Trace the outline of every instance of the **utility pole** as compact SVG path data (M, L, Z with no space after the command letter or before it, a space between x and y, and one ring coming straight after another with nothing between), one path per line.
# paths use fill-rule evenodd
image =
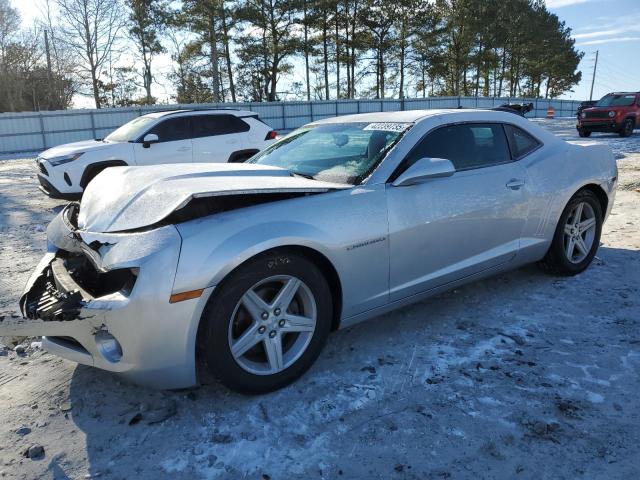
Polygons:
M310 79L309 56L309 50L308 33L309 27L308 23L307 0L303 0L303 10L304 32L304 51L305 57L306 87L307 101L311 101Z
M596 53L594 66L592 80L589 100L591 101L592 100L594 84L595 80L597 67L599 50L596 50Z
M51 103L52 97L53 82L52 77L52 68L50 50L47 28L44 31L45 48L47 65L47 78L48 82L47 95L47 109L51 109L52 107Z

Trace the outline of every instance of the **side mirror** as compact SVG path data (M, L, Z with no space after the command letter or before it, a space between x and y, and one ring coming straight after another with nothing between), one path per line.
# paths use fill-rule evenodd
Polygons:
M143 148L149 148L153 143L157 143L159 142L159 138L157 134L146 134L143 138Z
M396 187L410 186L432 178L439 178L451 176L455 173L455 168L453 164L450 160L438 158L423 158L418 160L414 163L394 181L392 185Z

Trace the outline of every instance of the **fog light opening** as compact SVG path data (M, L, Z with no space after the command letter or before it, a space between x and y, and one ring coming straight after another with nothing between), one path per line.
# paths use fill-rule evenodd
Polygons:
M100 330L95 334L95 339L98 350L105 359L111 363L116 363L120 361L123 354L121 345L114 336L105 330Z

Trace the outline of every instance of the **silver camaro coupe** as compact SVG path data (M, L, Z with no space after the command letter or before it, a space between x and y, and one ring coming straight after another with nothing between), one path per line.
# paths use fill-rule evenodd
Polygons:
M478 110L433 110L359 114L316 121L293 132L243 164L188 164L109 168L88 185L81 203L71 203L48 225L48 251L31 277L19 302L25 319L0 324L2 335L43 335L43 347L59 356L120 374L139 383L170 389L192 386L209 373L234 390L257 393L282 388L304 373L319 355L331 330L352 325L464 283L533 262L554 274L575 275L588 267L598 248L603 222L611 210L617 183L617 167L609 147L593 143L568 143L513 113Z

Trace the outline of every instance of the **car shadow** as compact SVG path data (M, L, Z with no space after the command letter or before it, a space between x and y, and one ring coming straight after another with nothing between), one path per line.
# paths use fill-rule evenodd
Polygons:
M286 478L287 465L297 465L300 478L317 469L323 457L346 454L338 450L346 445L360 445L363 426L388 414L440 402L438 388L428 388L411 370L433 369L434 358L416 356L416 346L441 354L455 345L461 359L472 359L475 351L497 332L515 328L523 302L528 302L535 313L526 322L557 315L557 303L592 302L596 288L600 303L609 295L617 302L619 289L628 284L640 269L640 250L602 247L590 269L575 277L550 277L532 265L465 286L331 335L324 351L309 372L292 385L276 392L260 396L240 395L216 384L185 391L156 391L124 383L110 373L83 366L76 367L70 386L71 418L85 438L89 474L117 478L194 478L194 474L227 478L241 478L248 474L261 478ZM368 439L365 447L384 455L385 435ZM438 445L448 437L444 431L427 427L430 445ZM467 380L455 368L446 381L450 385ZM167 418L163 421L149 425L148 420L164 410ZM423 441L411 428L405 434L410 443ZM484 391L505 387L490 383L483 385ZM283 466L280 472L272 471L278 463ZM464 360L455 360L451 365L461 365ZM491 436L491 431L477 434Z

